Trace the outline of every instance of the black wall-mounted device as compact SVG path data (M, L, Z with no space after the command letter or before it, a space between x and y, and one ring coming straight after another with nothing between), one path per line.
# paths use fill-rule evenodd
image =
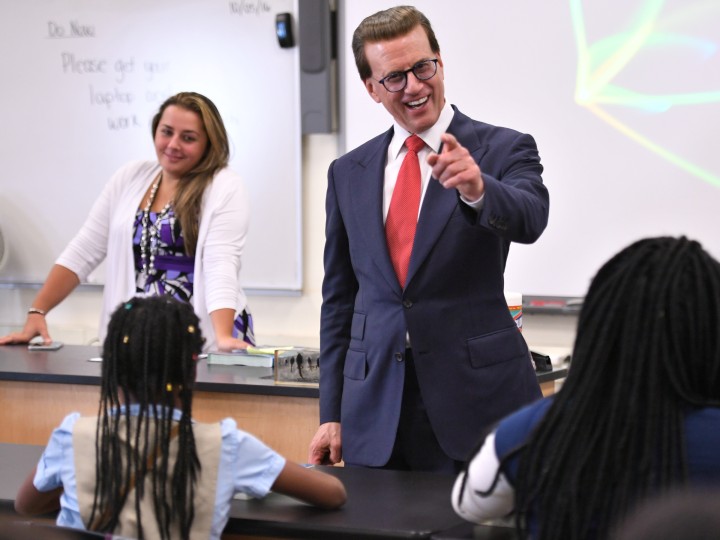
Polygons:
M290 13L285 12L276 14L276 21L275 23L277 36L280 47L285 48L293 47L295 43L294 42L292 30L292 19Z

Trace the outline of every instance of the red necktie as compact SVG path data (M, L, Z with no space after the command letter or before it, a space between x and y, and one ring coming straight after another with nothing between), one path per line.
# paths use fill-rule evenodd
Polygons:
M412 135L405 140L408 151L401 166L391 200L385 226L386 236L389 251L398 280L403 288L405 285L418 217L421 188L421 178L420 167L417 152L424 147L424 142L416 135Z

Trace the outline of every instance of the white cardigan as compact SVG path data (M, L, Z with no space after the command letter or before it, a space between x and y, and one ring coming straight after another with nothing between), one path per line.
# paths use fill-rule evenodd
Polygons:
M100 318L99 337L103 341L110 316L118 305L135 295L135 273L132 240L134 218L144 195L161 168L158 163L145 161L135 161L124 166L115 173L95 203L84 224L56 262L76 273L81 282L107 257L102 313ZM226 167L218 173L206 189L203 197L194 267L194 279L192 305L200 320L203 335L206 339L205 350L216 349L216 338L208 313L226 307L241 313L248 302L239 280L242 254L249 224L249 199L240 176Z

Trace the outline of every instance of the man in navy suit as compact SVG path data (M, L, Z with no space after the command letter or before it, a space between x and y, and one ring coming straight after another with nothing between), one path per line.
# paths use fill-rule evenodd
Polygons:
M321 327L320 426L310 445L309 462L401 469L456 472L492 423L541 395L528 349L510 314L503 294L503 274L510 242L533 243L548 224L549 197L541 178L542 168L534 139L529 135L471 120L445 101L443 59L428 18L414 8L405 6L382 11L365 19L354 32L353 48L359 73L371 98L384 106L394 119L392 128L333 162L329 168L326 204L326 236ZM419 150L421 198L407 274L402 285L392 263L385 234L385 223L399 169L407 151L404 139L416 133L425 145Z

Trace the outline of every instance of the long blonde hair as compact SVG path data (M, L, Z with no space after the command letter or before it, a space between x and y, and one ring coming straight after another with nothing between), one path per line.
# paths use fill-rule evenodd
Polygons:
M205 190L217 173L228 165L229 155L229 143L227 133L218 109L209 98L194 92L181 92L169 98L161 105L152 122L152 136L155 137L162 114L168 106L174 105L198 114L206 132L208 141L204 156L196 166L183 176L179 184L173 202L174 210L182 228L186 253L191 256L195 254L197 245L202 198Z

